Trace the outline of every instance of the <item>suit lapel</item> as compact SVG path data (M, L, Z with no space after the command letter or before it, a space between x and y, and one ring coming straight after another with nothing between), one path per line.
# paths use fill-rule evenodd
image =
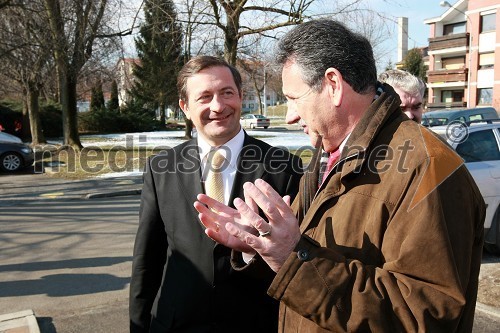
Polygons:
M183 146L180 152L176 156L180 157L175 161L176 165L176 173L179 179L180 187L180 193L184 193L188 203L191 203L192 211L197 220L199 215L192 205L197 200L196 197L199 193L204 193L201 178L200 159L196 139L191 139L188 144Z

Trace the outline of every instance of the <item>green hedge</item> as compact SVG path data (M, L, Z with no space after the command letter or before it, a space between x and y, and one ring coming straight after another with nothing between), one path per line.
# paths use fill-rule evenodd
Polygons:
M105 108L81 113L79 115L79 128L80 132L93 133L120 133L127 132L152 131L161 129L161 123L155 119L155 112L135 106L129 106L119 111L109 110Z
M60 137L63 135L62 124L62 113L60 105L53 103L42 103L40 106L40 116L42 129L46 138L56 137ZM8 133L15 134L15 121L22 121L22 102L19 101L3 100L0 103L0 123L5 129L4 131Z

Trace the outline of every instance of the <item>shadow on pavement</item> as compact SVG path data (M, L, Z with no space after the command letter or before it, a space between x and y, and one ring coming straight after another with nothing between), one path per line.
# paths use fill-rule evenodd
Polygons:
M51 317L37 317L37 322L41 333L55 333L57 332L52 319Z
M0 272L17 271L22 271L26 272L30 271L43 271L59 269L74 268L92 267L109 266L133 260L131 256L124 256L122 257L109 257L87 258L66 260L37 262L4 265L0 265Z
M44 294L50 297L62 297L92 294L110 291L121 290L125 288L130 279L129 277L124 278L118 277L108 274L56 274L52 275L47 275L35 280L24 280L0 282L0 297L11 297L37 295Z

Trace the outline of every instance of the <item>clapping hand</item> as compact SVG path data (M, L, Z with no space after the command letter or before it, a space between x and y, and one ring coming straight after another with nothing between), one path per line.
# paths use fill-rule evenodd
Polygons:
M275 272L279 270L300 240L300 232L298 223L290 207L290 200L289 196L282 197L265 181L258 179L255 184L249 183L244 184L245 201L238 198L234 200L235 210L224 205L204 195L199 195L195 207L200 214L200 219L207 228L205 233L216 241L230 248L247 253L257 252ZM268 220L267 221L258 215L257 206L261 208Z

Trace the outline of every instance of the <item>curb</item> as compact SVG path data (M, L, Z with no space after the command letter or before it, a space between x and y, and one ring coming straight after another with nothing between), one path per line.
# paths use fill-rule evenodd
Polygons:
M142 193L142 189L134 189L132 190L127 190L110 192L106 192L90 193L85 195L84 198L87 199L103 198L108 197L124 196L131 195L139 195Z
M33 310L29 309L29 310L20 311L15 313L0 315L0 332L11 333L19 332L32 333L41 333L37 323Z
M492 306L477 302L476 305L476 311L480 311L481 312L495 317L500 318L500 309Z

